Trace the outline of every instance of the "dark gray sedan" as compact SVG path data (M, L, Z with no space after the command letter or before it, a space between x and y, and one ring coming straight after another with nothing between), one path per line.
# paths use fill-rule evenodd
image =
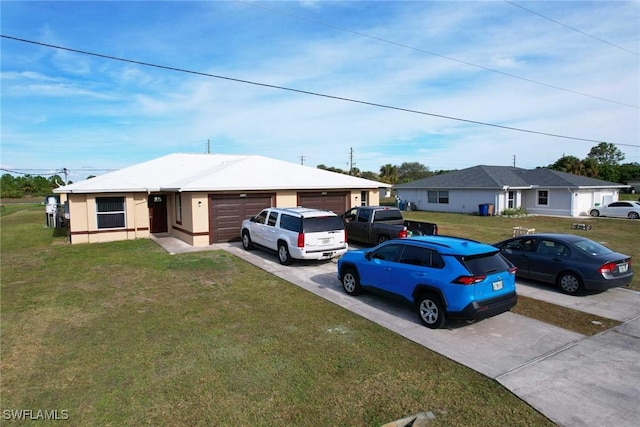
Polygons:
M580 236L568 234L545 234L539 233L516 237L494 244L501 252L507 258L518 268L517 275L523 277L537 280L558 285L564 293L574 295L583 290L603 291L611 288L624 286L632 282L633 274L630 256L615 252L608 248L592 240Z

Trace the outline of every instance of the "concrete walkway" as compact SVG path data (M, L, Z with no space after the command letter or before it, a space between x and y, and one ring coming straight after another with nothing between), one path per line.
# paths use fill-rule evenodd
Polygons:
M624 322L622 325L589 337L510 312L476 323L454 322L445 329L431 330L421 325L415 312L405 305L387 302L377 296L366 294L356 297L346 296L337 277L335 262L299 262L289 266L280 265L275 254L259 250L246 252L239 243L218 244L202 248L194 248L174 238L156 237L156 241L170 253L176 253L219 249L227 251L275 275L391 330L411 340L496 380L557 424L568 427L589 426L636 426L640 417L640 293L624 289L613 289L603 293L578 297L566 296L548 287L528 282L518 282L518 292L523 295Z

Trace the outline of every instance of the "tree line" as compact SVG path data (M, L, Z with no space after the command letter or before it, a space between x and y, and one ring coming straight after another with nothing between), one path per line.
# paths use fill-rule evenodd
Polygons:
M588 155L583 159L570 155L563 156L555 162L545 167L549 169L595 178L617 183L625 184L630 180L640 178L640 162L621 163L625 158L624 154L614 145L609 143L601 143L596 146L592 147ZM387 183L392 185L405 183L449 172L450 170L431 171L429 167L417 162L405 162L400 165L386 164L381 166L378 172L362 171L355 167L345 170L320 164L317 168ZM58 175L53 175L48 178L35 175L14 176L7 173L0 177L0 198L20 198L26 196L45 196L51 194L52 190L60 186L65 181Z
M625 159L625 155L613 144L607 143L601 143L596 146L592 147L588 155L583 159L570 155L563 156L555 162L547 166L542 166L537 168L545 168L599 179L611 182L625 184L630 180L640 178L640 163L635 162L629 163L620 163ZM388 183L393 185L405 183L444 173L450 172L450 170L431 171L427 166L417 162L406 162L399 165L386 164L380 167L379 172L362 172L358 169L344 170L323 165L317 165L318 168Z
M59 187L65 181L58 175L53 175L47 178L42 176L26 174L27 175L14 176L8 173L4 173L0 178L0 198L21 198L25 196L44 196L52 194L52 190Z

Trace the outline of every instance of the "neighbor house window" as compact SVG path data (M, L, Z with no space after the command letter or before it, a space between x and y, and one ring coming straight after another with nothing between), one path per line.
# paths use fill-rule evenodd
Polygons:
M549 194L547 190L538 190L538 205L548 205Z
M508 194L508 208L510 209L514 209L515 207L515 191L509 191Z
M449 202L449 192L447 191L428 191L428 203L444 204L448 204Z
M125 228L125 197L97 197L96 200L97 222L97 229L114 228Z
M175 198L175 208L176 222L180 224L182 223L182 208L181 193L176 193Z

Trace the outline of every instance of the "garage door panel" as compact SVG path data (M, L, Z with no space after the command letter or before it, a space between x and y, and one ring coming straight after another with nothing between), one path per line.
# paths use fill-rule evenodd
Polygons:
M349 207L347 204L347 192L310 192L308 193L298 193L298 205L305 207L319 209L332 211L338 214L345 212Z
M271 193L251 194L213 194L209 196L210 203L209 222L209 227L210 243L216 243L232 241L240 239L240 227L243 220L255 215L265 208L270 207L275 199L275 195Z

